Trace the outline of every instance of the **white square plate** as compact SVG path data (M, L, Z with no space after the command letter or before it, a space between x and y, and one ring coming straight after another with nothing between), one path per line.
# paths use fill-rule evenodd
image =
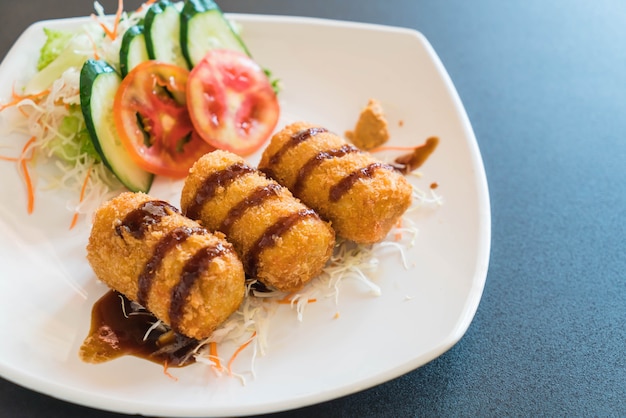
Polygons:
M490 246L490 211L487 183L478 146L461 101L434 50L420 33L407 29L307 18L241 15L228 16L242 25L243 37L256 60L282 80L284 89L280 96L282 111L279 127L296 120L309 120L341 134L354 126L360 110L371 97L381 101L391 126L391 145L417 145L433 134L440 137L440 145L423 167L423 178L411 177L413 184L424 191L435 181L445 203L437 208L423 208L407 215L420 228L415 245L405 251L409 266L405 269L397 252L382 256L375 280L383 294L374 297L356 281L344 284L337 306L334 300L323 300L308 306L302 323L287 305L277 311L268 338L269 352L255 362L256 377L248 377L245 386L237 379L226 376L218 377L202 363L171 371L179 380L168 379L160 366L134 357L126 357L99 365L84 364L78 357L78 349L89 329L91 307L107 288L97 281L84 256L89 228L87 220L68 231L71 214L66 208L67 194L40 190L33 215L27 215L24 186L13 163L0 162L0 180L3 198L0 204L0 292L2 299L0 306L0 375L21 385L64 400L96 408L127 413L166 416L227 416L263 413L299 407L347 395L398 377L441 355L461 338L472 320L480 300L487 272ZM89 21L85 18L38 22L25 31L0 66L0 100L10 99L12 82L31 75L43 40L42 28L74 28ZM180 183L158 179L150 193L178 204ZM7 143L25 140L11 135L0 138L2 150ZM10 122L0 114L0 130ZM259 153L249 160L257 164ZM246 362L245 354L236 361Z

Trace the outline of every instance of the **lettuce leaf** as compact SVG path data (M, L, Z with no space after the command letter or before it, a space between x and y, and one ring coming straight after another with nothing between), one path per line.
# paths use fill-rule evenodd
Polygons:
M71 105L69 114L63 118L58 128L57 136L48 144L55 156L68 162L75 162L87 155L96 162L100 162L100 157L94 146L90 135L86 127L82 113L79 105Z
M60 55L61 52L66 48L74 34L71 32L44 28L44 33L46 36L46 41L42 47L37 65L37 72L44 68Z
M72 34L65 46L42 70L38 71L26 85L24 89L26 94L36 93L44 90L50 87L68 68L73 67L80 68L93 51L91 43L86 34ZM55 53L51 52L50 57Z

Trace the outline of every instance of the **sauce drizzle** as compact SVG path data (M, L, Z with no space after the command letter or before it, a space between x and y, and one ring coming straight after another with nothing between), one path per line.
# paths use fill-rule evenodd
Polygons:
M179 327L184 315L184 306L193 286L197 280L209 267L212 260L228 252L230 250L220 243L213 246L208 246L203 248L198 251L184 264L179 281L173 288L171 294L171 299L169 311L170 323L171 327L176 331Z
M339 148L329 150L321 151L313 157L308 160L300 169L297 175L296 179L292 188L293 194L297 196L301 194L305 182L313 170L321 164L326 159L338 158L350 153L360 152L359 149L349 144L345 144Z
M276 183L270 183L265 186L261 186L256 189L241 201L230 209L221 224L219 230L225 234L228 235L232 226L244 213L248 208L261 205L265 200L272 196L277 196L282 187Z
M208 176L202 183L198 189L194 198L187 209L185 215L193 219L199 219L203 204L213 198L216 192L219 187L225 187L236 179L249 173L253 173L255 169L243 163L236 163L222 170L217 171Z
M301 130L291 135L289 139L282 146L277 152L270 157L269 162L270 165L274 165L278 163L285 153L296 146L300 143L305 141L310 138L320 133L328 132L326 128L320 127L312 127L305 129Z
M150 226L158 223L164 217L174 213L179 213L178 209L165 201L157 200L150 200L143 203L126 215L120 224L115 227L116 234L123 238L123 231L127 232L136 239L142 239Z
M260 255L264 249L274 246L278 238L287 231L300 220L309 217L318 217L317 213L311 209L306 208L279 218L274 224L267 228L246 254L243 261L245 269L252 278L256 278L257 272L257 267Z
M152 255L145 265L143 270L138 277L138 283L137 302L143 306L147 306L147 301L154 277L163 259L168 252L177 245L187 240L193 234L207 234L206 230L198 227L194 228L184 226L175 228L162 238L159 241L155 247Z
M439 143L439 137L429 137L425 142L425 143L415 148L411 153L397 157L394 161L402 167L398 170L405 174L407 174L415 170L424 164L424 163L437 147Z
M374 162L365 167L356 170L340 180L339 182L331 187L329 193L329 200L332 202L336 202L346 193L350 190L350 189L358 180L366 178L371 178L377 169L384 169L395 170L392 166L378 162Z
M198 345L199 341L172 331L163 325L156 328L147 333L158 320L152 313L134 304L122 294L110 289L93 305L90 332L80 348L80 355L83 360L94 363L109 361L124 355L131 355L161 364L167 363L168 367L183 367L196 361L193 355L195 349Z

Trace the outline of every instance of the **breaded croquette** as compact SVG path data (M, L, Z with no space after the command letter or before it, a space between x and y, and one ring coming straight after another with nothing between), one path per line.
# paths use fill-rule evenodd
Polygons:
M287 126L273 136L262 157L258 168L287 188L305 204L316 210L325 219L330 221L337 235L358 243L375 243L383 240L392 227L408 208L412 200L412 187L408 181L392 167L375 159L369 154L360 150L342 138L322 127L303 122L298 122Z
M181 198L181 207L184 214L193 219L198 219L206 228L223 232L242 258L245 270L249 277L253 278L272 288L283 291L295 291L320 273L333 251L335 240L335 233L328 223L321 220L317 213L300 202L288 190L247 164L244 159L232 153L218 150L207 154L199 159L191 169L183 187Z
M154 199L145 194L126 192L105 203L96 211L87 248L87 258L98 278L110 287L145 307L175 331L192 338L204 339L240 306L245 293L245 275L242 264L231 244L220 235L211 233L194 221L182 216L178 210L167 202Z

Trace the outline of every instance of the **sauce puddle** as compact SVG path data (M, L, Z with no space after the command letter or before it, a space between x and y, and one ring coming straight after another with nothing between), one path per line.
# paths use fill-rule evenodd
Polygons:
M95 303L92 309L91 328L80 349L80 355L83 360L90 363L102 363L126 355L130 355L145 359L160 364L165 364L169 367L181 367L194 363L193 352L199 342L193 339L174 332L164 325L160 325L150 330L158 320L153 314L134 303L120 293L110 290Z

